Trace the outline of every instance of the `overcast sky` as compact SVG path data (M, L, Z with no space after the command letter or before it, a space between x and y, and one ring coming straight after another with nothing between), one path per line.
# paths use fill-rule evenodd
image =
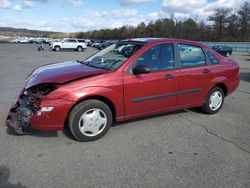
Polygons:
M95 30L96 29L120 27L126 25L131 25L135 26L141 22L146 22L153 21L160 18L168 17L173 14L178 18L192 17L198 20L206 20L207 16L212 14L215 8L224 7L233 8L231 9L237 10L244 1L250 1L250 0L0 0L0 26L7 27L27 28L30 29L54 31L70 32Z

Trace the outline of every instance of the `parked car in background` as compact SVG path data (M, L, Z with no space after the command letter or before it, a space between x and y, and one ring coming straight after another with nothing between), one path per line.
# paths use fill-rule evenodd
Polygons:
M222 55L226 57L227 57L232 54L233 50L233 48L229 46L223 45L216 45L211 48L216 51Z
M80 141L90 141L98 139L104 136L114 121L121 121L144 116L188 108L200 107L204 113L215 114L221 109L225 97L235 91L239 84L239 66L235 61L222 57L205 45L192 41L173 39L144 38L125 40L110 46L82 61L71 61L46 65L39 67L33 71L27 79L24 87L15 99L6 119L6 126L19 134L29 133L31 129L50 131L62 130L67 126L75 138ZM132 50L129 56L116 53L117 46L131 46Z
M125 45L127 46L123 47L120 53L126 57L126 56L130 56L132 54L134 47L134 45Z
M91 47L94 42L93 40L89 40L87 43L87 46L90 47Z
M50 49L55 51L68 50L76 50L80 52L84 51L87 47L85 41L81 39L66 38L61 41L59 42L54 42L50 43L49 47Z
M18 38L14 41L17 43L28 43L29 41L27 37L23 37L25 38Z
M117 52L118 53L120 54L122 51L122 49L126 47L127 45L128 44L124 44L115 49Z
M103 42L98 45L97 44L97 49L100 50L102 50L113 44L111 41L106 41L104 42Z
M97 48L98 46L99 45L104 42L106 41L100 40L96 40L92 43L92 47Z

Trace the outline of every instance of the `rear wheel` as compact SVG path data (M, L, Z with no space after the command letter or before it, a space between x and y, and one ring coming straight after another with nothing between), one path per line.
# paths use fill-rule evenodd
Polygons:
M97 100L88 100L78 104L71 112L69 118L69 127L72 134L77 140L82 141L92 141L100 138L105 135L108 130L113 122L113 118L112 113L110 109L106 104L101 101Z
M223 90L219 87L213 87L215 88L211 89L206 98L205 104L203 105L202 110L204 112L210 114L214 114L218 112L221 108L223 104L224 100L224 94Z
M230 53L228 52L226 52L226 57L228 57Z
M78 52L82 52L83 50L84 49L80 46L78 46L77 49Z

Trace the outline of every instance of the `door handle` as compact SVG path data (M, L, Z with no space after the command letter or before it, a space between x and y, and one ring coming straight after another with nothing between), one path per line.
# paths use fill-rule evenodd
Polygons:
M175 78L175 75L168 74L163 78L167 79L171 79Z
M209 69L205 69L204 68L203 73L210 73L212 71Z

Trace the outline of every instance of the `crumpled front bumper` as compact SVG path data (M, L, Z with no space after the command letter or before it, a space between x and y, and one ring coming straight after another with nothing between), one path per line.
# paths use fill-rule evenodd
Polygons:
M23 89L16 97L13 103L6 119L5 125L8 130L17 134L29 134L32 129L37 130L51 131L54 130L62 130L64 127L65 120L67 117L68 113L73 106L75 102L64 99L42 100L41 99L39 108L34 108L29 98L25 93ZM54 107L52 111L43 112L41 107L46 107L48 106Z
M6 127L8 132L15 133L21 135L21 134L25 134L20 126L18 126L17 117L16 115L12 115L8 115L9 118L11 116L11 119L8 119L7 117L5 124Z
M28 95L27 97L24 93L24 88L16 97L12 105L7 117L5 124L8 129L18 134L26 134L30 132L31 128L30 123L30 119L35 112L36 114L37 109L33 108L32 107L29 100Z

